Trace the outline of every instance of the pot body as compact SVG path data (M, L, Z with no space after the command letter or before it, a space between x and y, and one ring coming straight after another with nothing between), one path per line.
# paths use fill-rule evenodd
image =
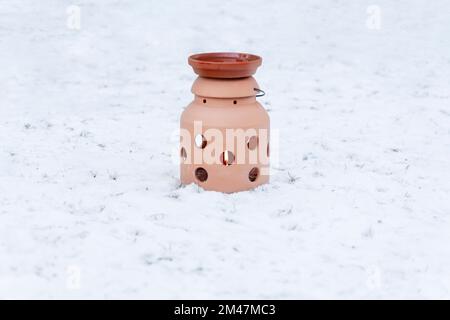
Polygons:
M180 154L180 175L182 184L196 183L206 190L211 190L230 193L254 188L269 181L269 131L270 123L268 113L256 100L255 89L258 85L253 77L234 79L217 79L198 77L192 88L195 98L182 113L180 127L181 131Z

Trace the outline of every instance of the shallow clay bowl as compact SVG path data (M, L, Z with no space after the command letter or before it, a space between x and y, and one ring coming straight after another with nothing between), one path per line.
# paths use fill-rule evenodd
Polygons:
M193 68L195 73L202 77L217 78L239 78L248 77L254 74L262 62L262 58L256 55L241 53L202 53L200 54L195 54L189 57L188 62Z

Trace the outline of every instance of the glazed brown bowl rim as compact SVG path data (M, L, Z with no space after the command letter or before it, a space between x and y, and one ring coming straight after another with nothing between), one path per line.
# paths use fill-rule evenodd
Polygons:
M191 66L196 74L203 77L229 79L247 77L251 76L255 73L257 69L262 63L262 59L259 55L237 52L212 52L208 53L200 53L189 56L188 62Z
M209 52L205 53L199 53L189 56L189 64L192 66L193 63L205 64L210 65L219 65L242 66L255 64L258 66L260 66L262 62L262 58L260 56L253 54L237 52ZM223 58L225 61L217 61L205 59L206 58ZM245 56L246 59L240 61L236 59L240 56ZM235 58L233 61L233 56Z

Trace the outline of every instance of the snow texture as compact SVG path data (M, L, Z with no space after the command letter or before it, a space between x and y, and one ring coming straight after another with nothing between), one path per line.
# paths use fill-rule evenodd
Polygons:
M305 1L149 1L93 0L61 1L1 0L0 5L0 298L188 298L192 299L217 298L450 298L450 5L447 0L351 1L337 0ZM178 167L171 161L181 111L192 99L190 88L195 76L186 61L189 54L210 51L237 51L261 54L264 63L255 76L267 95L259 99L270 115L272 128L280 131L279 157L269 184L252 191L233 194L206 192L194 185L180 187ZM81 20L78 30L76 16L79 8Z

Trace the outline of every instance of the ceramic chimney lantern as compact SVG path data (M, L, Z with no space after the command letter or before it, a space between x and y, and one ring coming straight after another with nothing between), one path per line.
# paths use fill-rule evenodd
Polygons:
M255 98L264 94L252 76L263 61L260 57L252 54L232 53L204 53L190 56L188 61L198 76L192 87L192 93L196 96L181 115L180 164L181 184L187 184L196 183L206 190L211 190L229 193L252 189L269 181L269 117L267 112Z

